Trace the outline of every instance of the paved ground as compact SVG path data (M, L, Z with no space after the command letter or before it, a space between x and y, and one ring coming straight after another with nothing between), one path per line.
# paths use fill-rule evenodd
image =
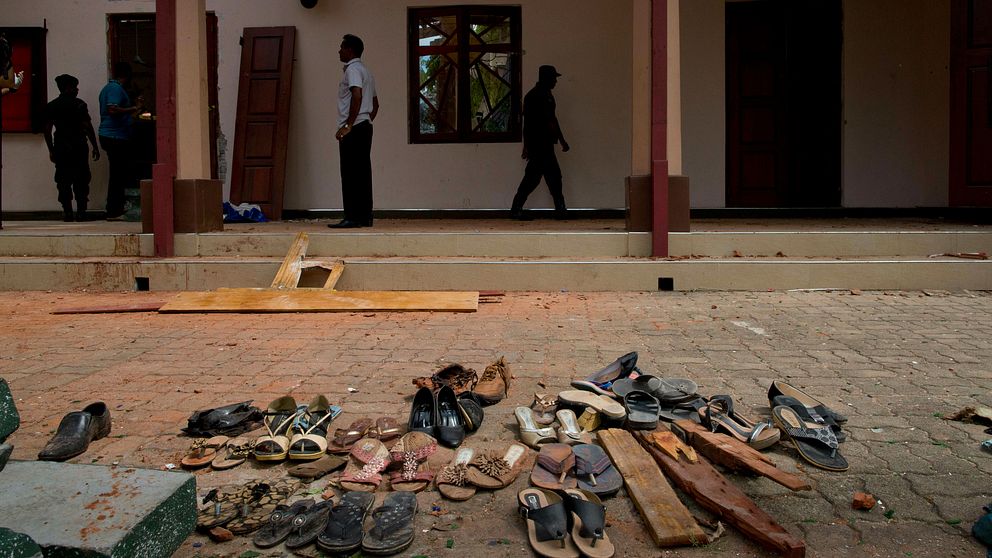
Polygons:
M361 415L406 417L413 377L428 374L446 362L459 362L479 369L504 354L516 375L509 400L488 409L484 427L467 442L476 447L497 447L514 438L513 406L529 403L534 391L554 391L630 350L638 350L645 372L694 378L706 394L730 393L754 415L767 415L765 388L774 379L788 379L850 415L849 441L841 447L852 465L848 473L830 473L802 465L785 445L769 450L773 461L812 480L814 492L791 493L768 480L732 477L756 502L808 545L808 556L977 557L985 554L968 533L982 506L992 501L992 456L979 451L983 427L942 420L940 416L972 404L992 405L992 296L985 293L769 293L511 293L499 304L484 304L476 314L170 315L50 315L57 308L164 300L164 293L0 293L0 374L10 382L22 416L22 428L12 436L16 459L33 459L65 413L98 399L107 401L114 412L114 431L75 461L159 468L177 462L190 440L177 435L187 416L196 409L253 398L261 406L287 392L304 401L321 392L346 409L338 425ZM419 495L422 510L438 501L443 517L419 514L420 533L406 556L527 556L526 532L515 513L515 492L527 482L523 475L513 487L459 504L444 503L433 490ZM621 556L766 556L734 530L709 547L660 551L652 546L630 501L622 496L608 502L609 530ZM196 476L201 489L250 479L283 476L285 465L263 467L251 464L226 472L202 472ZM218 545L195 535L178 551L180 556L237 556L253 547L244 538ZM885 507L862 513L850 509L851 494L861 489L877 495ZM457 531L429 530L433 522L460 524Z

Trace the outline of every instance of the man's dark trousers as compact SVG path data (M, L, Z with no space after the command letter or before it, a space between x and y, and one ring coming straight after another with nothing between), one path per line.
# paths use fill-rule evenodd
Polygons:
M537 188L543 176L554 201L556 211L564 211L566 207L562 191L562 174L554 150L554 144L549 144L536 149L528 151L528 162L526 166L525 173L512 202L511 211L518 212L522 210L527 198Z
M91 176L89 165L89 151L86 143L67 146L55 145L53 151L55 163L55 180L58 191L58 199L65 211L72 212L72 200L75 198L79 212L84 213L87 208Z
M339 145L344 215L345 220L368 226L372 226L372 211L373 207L371 151L373 135L373 127L370 122L364 121L353 126L350 132L342 138Z
M100 136L99 142L107 157L109 165L109 173L106 211L108 216L114 217L124 214L125 189L136 187L133 166L133 155L131 151L130 140Z

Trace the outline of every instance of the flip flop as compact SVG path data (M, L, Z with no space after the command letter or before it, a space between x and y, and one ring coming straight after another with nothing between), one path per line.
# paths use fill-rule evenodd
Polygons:
M614 397L621 400L628 394L634 391L640 391L649 394L651 394L662 387L662 382L660 378L650 375L641 375L635 378L626 378L614 381L611 390Z
M652 430L657 428L660 405L657 399L648 393L641 391L634 390L627 393L624 397L624 406L627 412L627 424L631 429L644 430Z
M382 442L374 438L365 438L355 443L351 451L351 460L339 481L340 488L350 491L375 492L382 480L381 472L390 464L390 454Z
M583 431L579 426L578 420L574 412L569 409L558 410L555 415L560 423L557 434L559 443L568 444L570 445L592 443L592 437L589 432Z
M607 417L617 419L626 417L626 413L622 405L610 397L595 394L587 391L575 390L567 390L559 393L559 400L563 402L590 407Z
M267 482L254 481L244 486L240 503L240 511L239 516L224 526L235 535L241 535L253 532L261 528L278 505L286 501L302 486L302 482L292 479L280 479Z
M436 478L436 486L439 492L446 498L456 501L464 501L470 499L477 491L477 487L467 482L468 465L472 462L475 456L475 450L467 447L461 447L456 452L453 460L440 471Z
M194 440L186 454L181 460L181 467L189 469L194 469L204 467L210 464L218 454L221 449L225 447L229 440L228 436L215 436L208 439L201 438Z
M415 536L414 524L418 505L416 496L409 492L394 492L387 495L382 505L374 510L371 514L374 520L374 526L363 536L361 544L363 553L375 555L390 555L398 553L410 546Z
M777 406L772 409L773 419L796 448L803 459L817 467L832 471L845 471L850 467L847 461L838 451L838 442L832 430L828 427L806 422L795 410L786 406Z
M317 537L317 547L324 551L336 554L350 553L359 548L362 541L364 520L375 501L374 495L362 492L348 492L342 496L339 502L331 508L325 528Z
M578 558L581 554L568 532L568 512L564 502L558 494L537 488L525 488L518 493L519 514L525 519L531 548L539 555L548 558Z
M536 449L540 449L541 444L556 441L556 437L554 429L550 426L542 428L538 427L532 408L520 406L515 408L514 414L517 421L521 440L529 446Z
M675 404L700 398L697 392L698 388L696 382L686 378L660 378L661 384L652 394L662 403Z
M333 455L326 455L315 461L302 463L288 469L287 473L292 476L308 480L316 480L337 469L346 465L349 461L341 456Z
M259 548L270 548L283 542L292 533L294 520L315 504L313 497L295 502L291 505L279 504L269 517L268 522L259 529L253 537L253 543Z
M236 518L240 514L243 495L243 486L235 486L211 490L202 500L203 507L198 510L196 528L202 530L208 530L217 526L222 526Z
M574 488L578 485L574 474L576 459L569 444L551 443L542 446L532 470L530 480L533 485L550 490L561 490L567 488Z
M565 491L565 505L571 514L573 526L571 532L572 540L585 558L611 558L615 553L615 548L609 537L605 532L606 517L605 516L606 508L596 494L585 490L569 489Z
M625 378L639 371L636 366L638 356L637 352L630 352L598 371L591 374L582 380L575 380L571 382L571 386L581 390L589 391L598 395L608 396L612 397L612 384L617 380Z
M796 387L785 382L776 380L772 382L768 390L768 399L771 404L775 396L784 395L795 398L809 410L811 415L834 419L834 423L841 424L848 422L848 418L833 410L817 399Z
M345 429L339 429L335 431L335 437L328 442L328 453L346 453L350 452L355 443L365 437L371 428L373 423L370 418L364 417L351 422L353 423Z
M697 423L702 423L702 418L699 410L706 406L706 402L701 396L691 400L675 404L661 403L659 411L659 418L671 422L685 419L692 420Z
M333 504L331 500L325 500L316 503L294 518L291 533L285 540L284 544L287 549L294 549L303 547L315 541L326 525Z
M589 444L583 444L571 448L576 458L575 473L578 488L604 497L616 494L623 485L623 478L603 449L599 445Z
M418 492L429 486L434 476L430 470L427 462L428 458L436 452L438 445L436 440L430 436L421 432L415 431L406 433L390 450L390 455L392 462L402 464L402 471L392 471L390 476L391 488L396 491Z
M829 416L825 417L811 412L809 408L804 405L798 400L792 397L782 395L772 398L772 407L781 406L786 406L791 408L799 414L805 422L811 422L823 426L830 427L834 433L839 443L844 443L847 437L838 424Z
M493 490L504 488L513 482L519 474L522 466L522 459L528 450L525 446L519 443L512 443L502 455L491 452L484 452L478 453L469 466L466 478L469 483L481 488Z
M215 470L225 470L233 468L245 462L252 453L255 443L253 437L241 436L228 442L222 451L218 451L211 463L211 468Z
M726 395L718 395L710 398L708 404L699 410L702 420L702 424L714 432L721 431L749 445L756 450L768 448L778 442L782 433L769 422L756 423L739 413L735 412L732 399Z

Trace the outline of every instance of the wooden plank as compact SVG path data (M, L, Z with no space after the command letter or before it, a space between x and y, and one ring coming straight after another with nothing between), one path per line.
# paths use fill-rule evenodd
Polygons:
M297 287L302 271L302 261L305 256L308 243L308 235L304 232L299 232L295 238L284 260L271 284L271 288L284 289L293 289Z
M633 500L658 547L666 547L705 544L706 536L689 511L682 503L651 458L627 431L616 429L607 429L598 433L600 442L623 477L629 497Z
M343 273L345 265L343 261L337 261L332 264L329 275L323 287L325 289L333 289Z
M84 307L73 307L56 310L51 312L53 314L92 314L115 313L152 312L157 312L165 302L159 301L157 302L150 302L119 305Z
M748 537L764 547L777 552L789 558L800 558L805 556L805 546L803 541L793 536L754 503L744 492L728 481L703 457L696 463L674 459L653 446L650 432L640 431L634 435L668 477L674 481L683 491L691 495L704 508L718 515L723 520L739 529ZM661 424L660 429L668 428Z
M768 457L739 440L723 434L712 432L691 420L680 420L675 423L676 428L684 432L688 443L713 462L732 470L764 476L794 491L811 489L809 482L793 474L778 469Z
M324 289L301 288L297 289L226 289L209 292L182 292L159 310L163 313L236 312L245 313L298 312L443 311L456 312L475 312L478 308L478 292L442 291L335 291Z
M652 434L652 441L654 445L676 460L684 458L693 463L698 462L698 457L694 449L686 444L673 433L667 430L662 431L657 431Z

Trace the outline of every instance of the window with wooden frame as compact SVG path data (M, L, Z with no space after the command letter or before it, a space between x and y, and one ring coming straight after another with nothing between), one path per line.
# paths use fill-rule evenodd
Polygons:
M411 143L445 143L520 142L521 78L520 70L521 36L521 10L519 6L494 6L474 5L422 8L410 8L408 14L409 63L409 123Z

